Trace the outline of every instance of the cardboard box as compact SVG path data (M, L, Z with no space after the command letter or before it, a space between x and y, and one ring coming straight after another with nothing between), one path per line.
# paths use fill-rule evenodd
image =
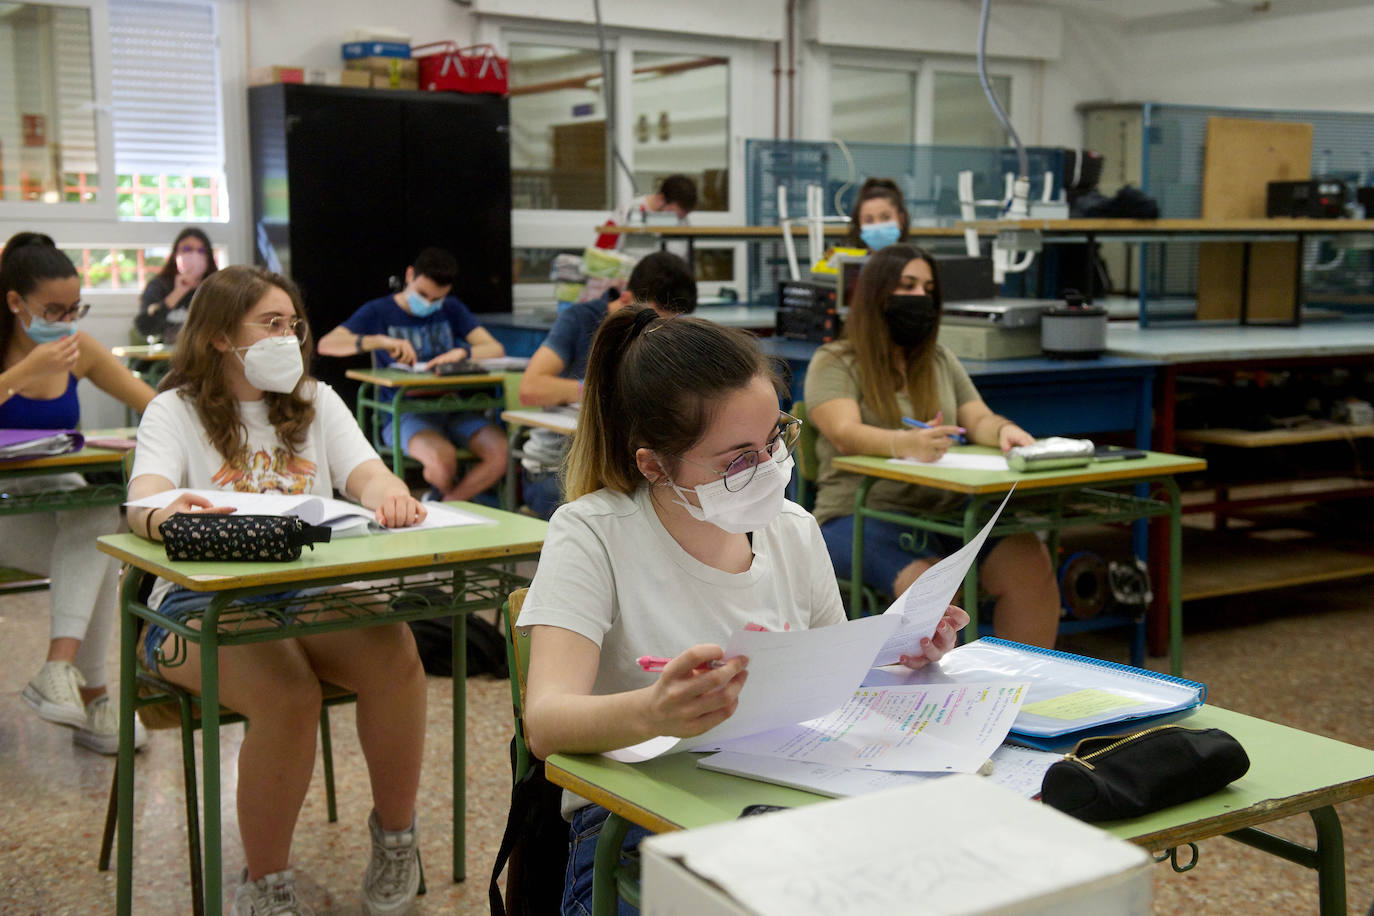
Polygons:
M954 775L912 786L646 838L641 845L643 916L699 916L703 913L749 914L753 916L831 916L836 913L1013 914L1044 916L1150 916L1152 859L1144 849L976 776ZM939 825L937 829L913 829L913 825Z
M282 66L265 66L251 69L248 80L250 86L268 85L278 83L299 84L305 82L305 73L303 68Z
M346 87L359 88L370 88L372 81L372 75L369 71L343 69L340 73L340 81L339 85Z
M346 60L373 57L384 57L404 59L408 59L412 56L409 42L379 41L361 41L344 43L341 47L342 58Z
M418 80L414 79L394 79L388 76L373 74L371 86L374 89L386 89L419 90L419 85Z
M367 57L349 60L345 62L345 69L363 71L375 75L381 75L399 79L418 80L418 61L414 60L383 57Z

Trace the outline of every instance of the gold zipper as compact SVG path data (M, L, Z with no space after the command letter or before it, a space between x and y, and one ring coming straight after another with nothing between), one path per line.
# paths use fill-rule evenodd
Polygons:
M1095 770L1094 766L1088 762L1091 758L1101 755L1149 734L1168 729L1181 727L1173 724L1157 726L1128 735L1104 747L1081 756L1076 753L1078 749L1085 742L1080 742L1073 752L1066 754L1064 759L1075 761L1090 770ZM1084 739L1087 741L1095 739Z

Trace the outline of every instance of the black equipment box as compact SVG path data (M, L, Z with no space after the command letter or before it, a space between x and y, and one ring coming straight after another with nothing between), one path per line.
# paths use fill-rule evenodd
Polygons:
M825 343L836 339L840 330L836 306L836 288L831 285L805 281L781 281L778 287L778 305L776 319L776 332L779 337Z
M996 298L999 289L994 281L993 265L991 257L944 254L934 254L937 267L943 303L966 301L984 301Z
M1266 217L1321 218L1339 218L1345 216L1346 185L1344 181L1337 179L1314 179L1299 181L1270 181L1267 186Z

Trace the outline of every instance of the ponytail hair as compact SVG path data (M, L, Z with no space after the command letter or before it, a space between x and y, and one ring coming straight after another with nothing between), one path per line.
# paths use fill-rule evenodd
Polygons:
M861 237L860 212L863 204L870 200L879 199L888 201L897 212L897 219L901 232L898 242L907 242L910 220L902 192L891 178L868 178L860 188L851 215L846 243L846 247L867 248Z
M765 377L781 395L782 383L750 333L691 317L660 318L653 309L629 306L608 316L596 334L589 356L578 425L565 466L565 489L569 501L605 487L629 495L644 481L634 457L638 448L648 448L667 458L688 451L703 436L713 417L713 411L725 396L748 385L755 377Z
M13 291L22 297L28 297L43 281L69 278L79 275L71 260L57 248L53 239L45 234L25 231L17 233L8 239L0 256L0 300L7 300L9 292ZM6 317L0 314L0 355L6 352L17 326L17 318L11 314Z

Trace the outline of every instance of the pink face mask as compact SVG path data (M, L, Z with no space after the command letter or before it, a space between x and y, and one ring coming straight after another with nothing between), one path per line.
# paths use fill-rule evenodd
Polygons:
M208 260L204 253L197 251L184 251L176 255L177 272L192 279L198 279L204 275L208 265Z

